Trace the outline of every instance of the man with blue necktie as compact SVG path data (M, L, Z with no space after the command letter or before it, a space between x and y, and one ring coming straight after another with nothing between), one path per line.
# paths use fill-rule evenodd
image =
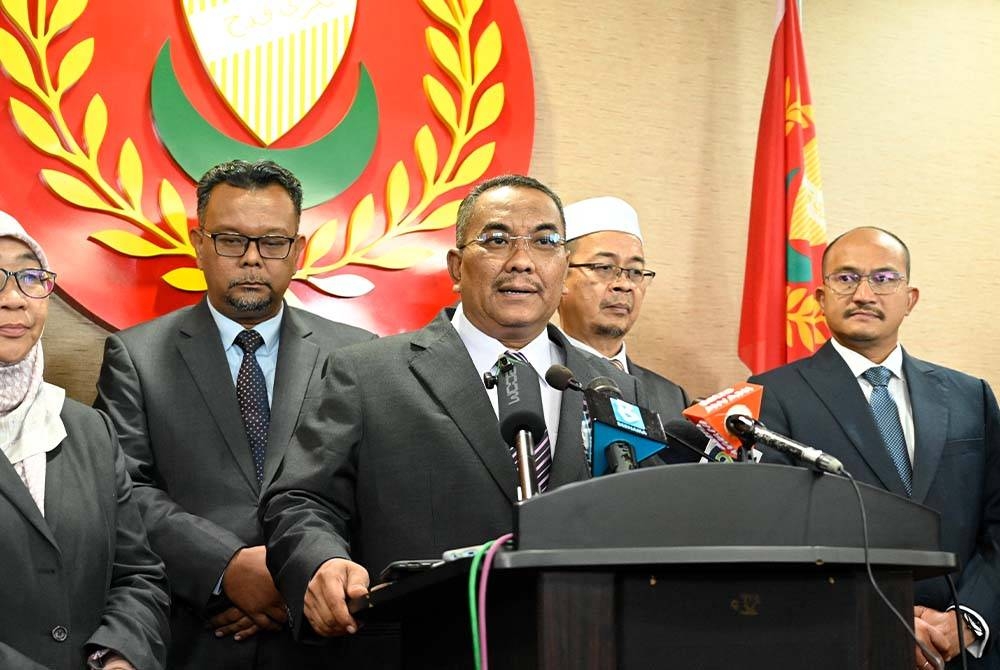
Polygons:
M946 579L939 577L915 584L914 629L929 651L959 667L959 634L969 651L968 667L1000 669L1000 657L994 640L1000 617L1000 411L990 386L983 380L912 357L898 344L898 330L919 299L919 290L910 285L910 253L897 236L879 228L860 227L843 234L828 245L823 258L824 284L815 290L833 338L811 357L750 378L765 387L761 419L770 429L834 455L859 480L883 488L936 510L941 516L941 548L956 554L961 568L957 583L962 626L958 625ZM916 668L927 670L935 663L916 647ZM780 460L780 456L769 452L764 460Z

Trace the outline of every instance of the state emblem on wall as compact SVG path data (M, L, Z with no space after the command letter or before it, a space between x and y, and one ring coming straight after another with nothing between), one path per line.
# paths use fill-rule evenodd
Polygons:
M3 151L0 209L12 212L43 245L59 278L59 293L97 321L113 328L126 327L198 300L205 287L188 234L196 222L195 182L208 167L233 158L271 159L292 170L303 181L306 249L286 299L320 314L386 333L418 328L454 298L445 266L445 251L453 245L456 207L473 182L499 173L528 171L534 128L533 84L525 36L512 0L181 0L141 3L107 0L0 0L0 99L9 112L0 122L0 145Z

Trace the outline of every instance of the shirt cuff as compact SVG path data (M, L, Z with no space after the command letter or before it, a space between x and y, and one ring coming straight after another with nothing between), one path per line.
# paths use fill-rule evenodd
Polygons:
M978 638L971 644L966 646L966 651L975 658L981 658L989 639L990 631L989 627L985 620L980 614L966 606L960 605L961 610L967 613L972 617L974 617L981 627L983 632L983 636ZM953 605L945 611L950 611L954 609Z

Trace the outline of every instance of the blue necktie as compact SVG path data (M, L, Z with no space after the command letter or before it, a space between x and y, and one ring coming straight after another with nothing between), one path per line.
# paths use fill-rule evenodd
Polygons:
M264 344L262 336L256 330L243 330L235 339L235 344L245 352L237 375L236 390L242 417L253 460L256 477L259 484L263 483L265 454L269 424L269 405L264 375L255 355L255 351Z
M534 447L533 456L535 463L536 476L539 493L547 490L552 461L552 456L547 429L542 439ZM520 352L507 351L498 362L498 366L502 365L505 356L517 365L524 365L531 373L531 378L536 378L537 374L524 355ZM516 452L511 448L512 456L515 460L516 467Z
M865 371L862 375L873 387L869 402L872 413L887 449L908 495L912 494L912 469L897 407L888 390L888 383L892 375L891 371L883 366L875 366Z

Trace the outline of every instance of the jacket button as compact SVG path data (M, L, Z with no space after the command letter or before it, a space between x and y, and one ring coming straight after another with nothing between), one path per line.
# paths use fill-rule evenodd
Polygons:
M68 637L68 631L66 627L60 625L53 628L51 632L51 635L54 640L58 642L64 642Z

